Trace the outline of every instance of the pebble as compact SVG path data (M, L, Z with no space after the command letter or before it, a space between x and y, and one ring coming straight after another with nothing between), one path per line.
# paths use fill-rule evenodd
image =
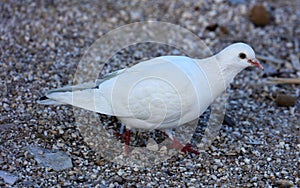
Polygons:
M60 171L71 168L73 167L71 158L65 153L60 151L54 152L50 150L42 148L35 146L30 146L26 148L34 157L35 160L40 164L46 167L49 167L55 170L56 171Z
M4 181L6 183L10 185L13 185L18 179L18 177L10 173L0 170L0 176Z
M270 22L270 13L266 10L265 6L261 5L255 5L255 7L254 5L250 11L250 18L253 23L257 26L265 26L269 24Z
M290 54L290 58L293 65L294 69L299 71L300 69L300 62L299 57L298 57L294 54Z
M124 171L125 170L121 169L116 173L120 176L123 176L124 172Z
M158 151L159 147L158 149L158 144L154 141L156 140L150 139L149 138L146 148L151 151Z
M244 161L246 164L250 164L251 160L247 158L245 158Z
M282 180L284 179L280 180L277 180L275 183L276 186L280 188L291 188L295 186L292 182L288 180Z
M292 96L285 94L277 94L277 96L275 100L276 104L280 107L289 107L294 106L296 102L296 98Z
M60 134L64 134L64 130L62 128L58 128L58 133Z
M228 0L228 2L234 5L241 4L243 4L247 2L249 0Z

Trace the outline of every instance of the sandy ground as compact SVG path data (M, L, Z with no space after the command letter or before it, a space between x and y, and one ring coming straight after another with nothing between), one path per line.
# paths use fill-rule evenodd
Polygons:
M267 81L275 77L290 78L299 78L300 10L299 1L268 1L263 2L271 20L264 26L255 26L249 17L250 10L258 1L235 0L193 1L131 1L127 3L120 1L60 1L50 0L41 2L0 1L0 50L0 105L0 186L7 187L197 187L201 186L210 187L299 187L300 118L299 85L293 84L268 84ZM248 69L239 74L228 90L227 113L234 123L230 125L224 124L212 146L199 155L185 155L178 153L172 157L155 165L140 168L120 165L112 162L99 154L89 145L84 140L83 134L76 124L76 117L71 106L42 106L35 103L47 90L72 83L78 64L86 51L97 39L112 30L129 23L148 20L162 21L176 24L187 29L199 37L215 53L231 43L242 41L251 45L260 56L265 69L264 73L256 69ZM185 54L179 49L161 44L149 44L145 43L127 47L111 55L106 71L116 70L148 58L164 55ZM34 155L27 149L33 146L61 152L71 159L71 166L64 170L55 169L38 162L37 155L43 156L46 150ZM117 120L113 117L101 116L101 121L105 126L118 125ZM283 96L283 108L278 101L278 94L286 94L295 101L289 104Z

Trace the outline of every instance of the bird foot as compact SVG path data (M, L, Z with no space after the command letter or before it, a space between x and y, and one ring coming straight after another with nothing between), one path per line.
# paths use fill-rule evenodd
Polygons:
M116 131L115 133L114 131L114 136L115 136L123 142L125 141L125 136L126 138L125 133L120 133Z
M189 143L188 143L185 145L181 144L177 139L173 137L172 139L172 143L170 147L171 148L173 148L179 150L185 154L189 153L193 153L197 155L201 154L200 153L200 152L192 148L192 145Z
M192 145L188 143L188 144L185 145L181 150L181 152L186 153L184 154L191 153L195 153L193 154L199 155L200 153L200 152L192 148Z

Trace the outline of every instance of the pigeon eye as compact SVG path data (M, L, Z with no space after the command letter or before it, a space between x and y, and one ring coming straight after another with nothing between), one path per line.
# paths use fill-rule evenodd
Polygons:
M245 53L240 53L239 56L241 59L245 59L247 57Z

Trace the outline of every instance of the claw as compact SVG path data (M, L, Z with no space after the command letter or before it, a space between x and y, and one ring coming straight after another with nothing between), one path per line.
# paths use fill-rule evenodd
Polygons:
M197 155L201 153L200 152L196 150L192 149L192 145L189 143L188 143L185 145L181 144L176 138L172 136L172 138L169 134L165 133L163 133L167 136L172 140L172 145L170 147L181 151L182 152L186 154L189 153L193 153Z
M199 151L192 149L192 145L188 143L189 144L187 144L181 149L181 153L182 152L186 154L189 153L193 153L197 155L201 154L200 153Z

